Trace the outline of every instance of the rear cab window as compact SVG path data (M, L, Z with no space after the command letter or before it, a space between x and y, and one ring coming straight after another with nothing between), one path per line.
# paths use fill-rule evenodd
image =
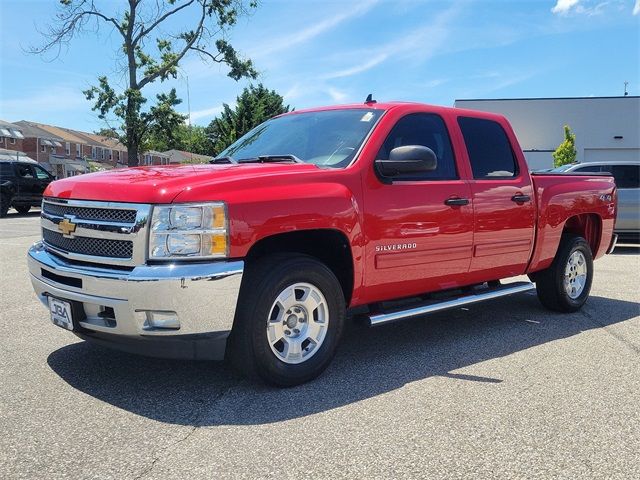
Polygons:
M502 126L497 122L492 120L470 117L458 117L458 124L460 128L465 142L474 179L515 178L519 173L518 164L509 139Z

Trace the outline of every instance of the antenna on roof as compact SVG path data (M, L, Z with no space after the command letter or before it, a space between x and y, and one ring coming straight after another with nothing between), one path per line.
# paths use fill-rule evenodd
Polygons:
M373 104L377 103L377 101L373 99L371 92L366 98L365 103L366 104Z

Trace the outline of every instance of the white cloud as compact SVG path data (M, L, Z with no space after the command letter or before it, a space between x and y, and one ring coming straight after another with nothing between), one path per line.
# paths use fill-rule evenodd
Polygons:
M384 61L388 58L389 54L387 53L382 53L361 64L325 75L323 78L328 79L333 79L337 78L348 77L368 70L376 66Z
M550 10L554 13L564 15L568 13L571 9L575 7L579 4L580 0L557 0L556 5Z
M632 14L635 15L639 15L640 13L640 0L636 0L635 3Z
M437 78L439 79L434 79L426 82L422 84L422 87L429 88L434 88L442 85L449 82L451 80L442 78Z
M197 110L191 112L190 117L192 122L196 120L208 117L212 117L217 115L222 112L223 108L222 106L218 106L209 108L205 109ZM188 112L183 112L184 115L188 114Z
M572 13L590 16L600 15L604 12L606 8L612 9L614 6L621 10L622 0L607 0L596 2L593 0L557 0L556 5L550 10L554 13L564 16ZM637 5L640 0L636 0L636 6L634 9L634 13Z
M365 14L377 4L379 0L368 0L363 2L359 2L353 7L317 23L316 24L283 37L263 47L250 52L250 57L258 57L288 49L313 38L334 28L340 24L352 18Z
M345 101L348 97L348 95L344 92L337 89L333 87L329 87L327 91L327 92L330 96L334 102L336 102L340 103Z
M358 65L342 69L326 74L321 78L328 79L343 78L361 73L377 66L391 58L402 59L411 57L420 61L424 61L430 58L438 52L450 33L449 25L461 9L459 3L437 15L428 25L413 30L408 33L385 44L379 45L368 51L358 52L358 56L372 59ZM344 58L350 58L349 54L344 54Z

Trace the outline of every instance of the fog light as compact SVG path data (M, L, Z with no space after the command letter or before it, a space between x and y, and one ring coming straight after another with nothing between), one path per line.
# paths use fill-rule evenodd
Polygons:
M177 313L172 311L146 311L147 318L146 325L148 328L171 329L180 329L180 322Z

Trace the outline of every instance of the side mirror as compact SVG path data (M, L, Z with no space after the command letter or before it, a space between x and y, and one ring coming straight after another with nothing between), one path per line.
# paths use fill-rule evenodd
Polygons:
M375 161L375 165L379 173L384 177L393 177L405 174L423 173L435 170L437 167L437 158L434 152L428 147L417 145L409 145L394 148L390 153L388 160L379 159Z

